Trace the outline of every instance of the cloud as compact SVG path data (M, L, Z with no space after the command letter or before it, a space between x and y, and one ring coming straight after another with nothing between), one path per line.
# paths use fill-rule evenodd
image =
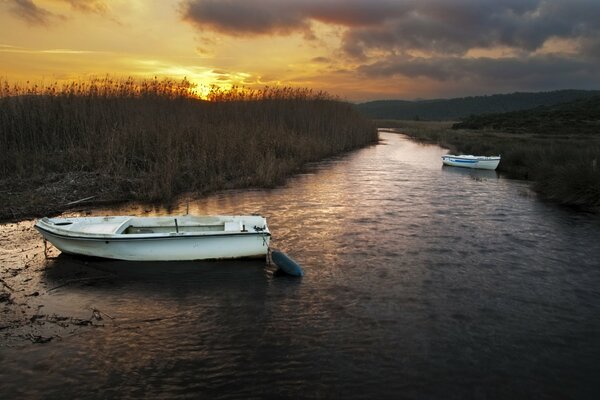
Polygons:
M0 44L0 53L17 53L39 55L49 54L70 55L100 54L109 54L106 52L94 51L88 50L66 49L65 48L51 49L34 49L17 46L8 45L4 44Z
M463 54L475 47L509 46L531 51L539 48L552 37L569 38L595 35L600 32L600 2L596 0L452 0L375 0L369 1L355 0L184 0L180 4L180 11L183 19L201 30L210 30L233 36L250 35L286 35L297 32L311 32L311 23L317 22L344 27L343 48L348 56L363 57L369 50L404 51L411 49L449 54Z
M53 22L67 19L64 15L57 14L39 6L32 0L4 0L4 3L10 5L9 10L12 14L31 25L49 26ZM72 10L82 13L93 13L104 16L109 15L109 8L104 0L53 0L57 2L69 4Z
M347 30L343 38L343 51L358 62L356 71L363 76L380 79L423 79L449 85L462 84L464 88L479 84L483 88L545 89L564 87L590 88L600 86L600 78L596 72L600 51L600 2L588 0L556 1L505 1L501 2L458 0L451 4L440 1L426 1L414 6L411 18L391 19L381 26ZM486 54L492 54L497 50L512 50L507 52L497 51L497 57L473 57L469 50L486 49ZM571 48L552 47L555 43L572 44Z
M544 0L503 1L477 0L458 0L450 2L439 0L427 0L413 3L410 11L397 17L388 19L378 26L368 26L346 30L343 39L345 54L356 57L364 57L374 50L393 52L403 52L415 50L437 54L464 55L469 49L505 46L531 52L542 47L545 42L553 38L576 38L597 36L600 32L600 2L593 0L574 0L570 1Z
M316 37L326 31L317 28L317 23L338 28L326 32L337 32L339 47L310 61L316 62L337 59L345 72L380 80L395 79L399 82L408 79L420 79L447 85L462 83L466 85L480 84L484 87L498 87L502 85L524 89L563 86L589 87L600 85L600 79L595 72L600 55L600 0L325 0L180 0L181 18L203 32L210 31L236 37L302 34L306 38Z
M367 78L380 79L408 78L415 79L421 79L465 87L472 85L479 85L483 88L493 87L499 90L510 88L517 90L540 90L569 87L582 88L592 88L600 85L600 77L597 73L596 65L585 60L576 59L552 55L497 58L465 58L452 56L446 57L405 59L401 57L387 59L369 64L362 65L357 69L358 73Z
M321 56L319 56L311 59L310 61L316 63L324 63L322 64L330 63L332 60L330 58Z
M36 54L63 54L67 55L88 54L99 54L102 52L87 50L59 49L40 50L28 49L21 47L5 45L0 44L0 53L13 53Z
M400 13L405 8L395 0L379 0L371 2L360 0L290 0L286 1L274 0L183 0L180 4L180 11L183 19L202 30L211 30L232 36L280 34L286 35L296 32L301 32L310 36L312 21L344 26L354 26L375 25L389 17L390 13Z
M106 3L102 0L59 0L69 4L73 10L85 13L93 13L101 15L105 15L108 13L109 9Z
M285 4L272 0L261 1L257 8L256 2L244 1L215 1L211 0L203 1L188 0L181 3L180 10L183 19L201 30L209 30L234 36L269 34L289 34L295 31L306 31L308 27L303 16L291 8L285 11Z
M54 14L44 9L39 7L31 0L12 0L12 6L9 11L14 15L32 25L48 25L51 19L55 17Z

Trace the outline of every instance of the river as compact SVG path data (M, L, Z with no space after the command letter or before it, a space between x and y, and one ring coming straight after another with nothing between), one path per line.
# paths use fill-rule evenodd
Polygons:
M305 268L303 279L280 276L262 262L132 263L63 256L44 261L39 239L33 231L20 246L32 254L22 273L30 279L21 305L31 324L10 328L10 313L4 312L0 352L0 397L5 398L384 398L447 399L566 398L591 399L600 396L600 217L540 202L524 182L506 179L493 172L442 167L440 157L445 151L437 146L417 144L402 135L381 131L381 143L338 158L317 163L279 188L268 190L227 191L206 198L187 200L168 211L141 206L90 210L91 215L183 213L218 214L260 214L266 217L273 236L272 247L285 251ZM30 233L31 221L0 227L3 238L17 229ZM16 339L49 337L47 344Z

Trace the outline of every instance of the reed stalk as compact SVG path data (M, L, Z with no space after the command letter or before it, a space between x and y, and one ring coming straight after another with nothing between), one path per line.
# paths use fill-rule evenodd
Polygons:
M106 77L101 79L44 85L27 83L19 85L0 80L0 200L13 204L23 198L23 189L28 192L27 201L36 203L36 189L42 197L48 184L64 185L65 179L82 180L67 187L81 195L97 195L93 191L102 191L104 199L121 200L166 201L183 192L205 193L224 188L259 186L271 187L282 183L286 177L300 169L307 163L360 147L377 140L377 133L373 123L359 114L352 106L322 92L291 88L266 88L259 90L236 88L227 91L213 88L203 100L197 97L194 86L187 81L162 80L154 79L138 81L133 79L117 80ZM4 194L18 192L22 195L12 197Z

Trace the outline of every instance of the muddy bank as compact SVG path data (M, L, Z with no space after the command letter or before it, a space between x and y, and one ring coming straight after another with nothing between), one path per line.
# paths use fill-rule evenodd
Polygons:
M92 305L76 305L76 312L65 313L50 300L51 294L66 287L93 285L103 280L110 279L110 274L88 266L89 262L82 259L77 266L57 276L46 273L47 269L52 267L53 260L59 253L55 248L49 248L47 252L48 258L44 255L44 246L41 238L33 227L33 221L22 222L0 225L0 346L12 346L24 343L46 343L85 330L97 328L112 322L112 318Z
M176 295L201 288L210 291L215 289L210 282L219 282L218 288L254 279L263 285L265 275L274 276L275 266L265 264L265 260L248 260L136 263L88 257L76 257L63 254L50 245L45 249L42 239L33 226L34 219L15 223L0 224L0 348L7 347L41 346L81 335L112 332L134 331L142 334L153 324L187 318L186 314L181 315L172 307L161 308L135 305L139 302L160 292L169 292L176 288ZM138 212L148 212L141 206L133 206ZM102 209L93 209L90 214L105 213Z
M138 195L133 189L135 182L130 179L113 177L102 173L80 172L71 172L63 174L50 174L43 179L22 179L10 178L0 180L0 222L13 222L25 219L54 215L70 210L82 211L86 207L122 203L134 198Z

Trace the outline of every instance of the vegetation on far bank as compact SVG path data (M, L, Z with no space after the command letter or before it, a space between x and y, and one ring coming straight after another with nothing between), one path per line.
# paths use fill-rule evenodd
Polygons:
M529 133L543 135L577 135L581 134L600 135L600 95L591 98L581 99L571 102L550 106L540 107L530 110L506 113L471 116L453 125L453 129L469 129L502 131L512 133Z
M213 89L204 101L197 98L189 82L153 79L141 81L104 79L43 86L30 85L18 86L0 80L0 203L0 219L12 219L60 211L68 202L92 196L96 202L132 200L151 201L168 201L178 194L190 191L202 193L232 187L273 187L307 163L360 147L377 140L376 130L372 122L359 114L353 106L323 93L305 89L269 88L254 90L235 89L227 91Z
M449 149L451 153L485 155L502 155L502 160L497 170L512 178L533 180L533 187L542 197L565 205L582 207L600 211L600 131L595 134L572 134L568 135L528 133L512 133L484 130L452 129L454 122L432 122L377 120L378 127L396 128L399 132L404 133L419 141L438 144Z
M455 120L477 115L508 112L532 109L538 107L555 105L600 95L600 90L557 90L546 92L528 93L520 92L508 94L497 94L486 96L477 96L458 98L407 101L403 100L380 100L357 104L356 107L367 116L376 119L419 120Z

